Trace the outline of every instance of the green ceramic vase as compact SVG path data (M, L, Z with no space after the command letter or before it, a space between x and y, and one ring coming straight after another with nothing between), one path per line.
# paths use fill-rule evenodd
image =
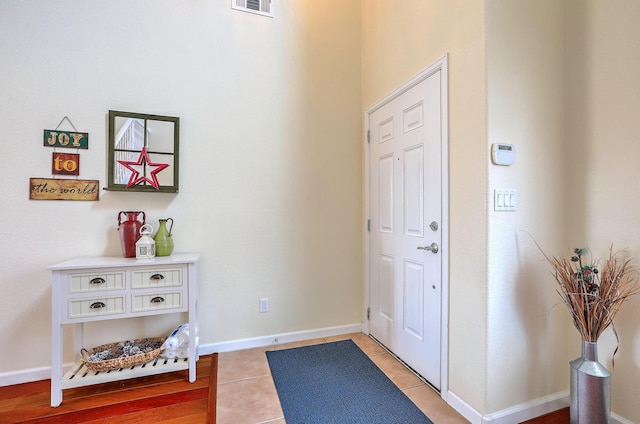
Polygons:
M171 217L166 219L159 219L159 229L154 237L156 252L156 256L169 256L173 252L174 246L174 242L172 236L172 232L173 220ZM170 220L169 229L167 229L167 224Z

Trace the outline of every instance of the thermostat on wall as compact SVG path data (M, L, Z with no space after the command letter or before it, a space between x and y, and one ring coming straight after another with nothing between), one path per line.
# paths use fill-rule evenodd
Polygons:
M511 144L494 143L492 146L491 153L493 163L497 165L512 165L515 160L515 145Z

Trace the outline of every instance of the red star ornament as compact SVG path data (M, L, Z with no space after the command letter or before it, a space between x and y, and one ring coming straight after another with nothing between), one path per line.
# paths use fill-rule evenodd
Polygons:
M168 167L170 164L162 163L155 163L151 162L147 151L144 146L137 161L130 161L118 160L119 163L128 169L132 171L132 173L126 186L126 189L144 182L151 184L155 189L159 189L159 183L156 174ZM140 169L144 170L147 167L151 167L155 168L150 173L151 179L148 178L141 174Z

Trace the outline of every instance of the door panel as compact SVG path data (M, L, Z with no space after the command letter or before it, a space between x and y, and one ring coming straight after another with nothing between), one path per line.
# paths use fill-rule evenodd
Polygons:
M414 105L403 111L403 116L404 132L406 133L422 126L423 122L423 103L419 102L418 104Z
M420 237L424 237L424 200L423 196L424 190L423 182L424 178L424 149L422 144L404 150L404 213L405 235L409 236Z
M380 232L393 233L393 228L394 221L393 217L394 205L394 193L393 168L394 164L392 155L387 155L380 158L379 163L379 212Z
M394 262L393 257L381 254L379 257L379 288L380 292L379 301L379 312L382 318L392 323L394 319Z
M417 340L422 341L424 337L424 283L424 264L410 261L404 261L405 268L404 275L404 298L403 302L404 322L404 331Z

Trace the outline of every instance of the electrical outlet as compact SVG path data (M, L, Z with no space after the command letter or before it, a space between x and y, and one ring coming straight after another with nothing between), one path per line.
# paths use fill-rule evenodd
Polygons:
M260 301L259 305L260 313L263 313L268 312L269 308L268 302L268 298L261 298Z

